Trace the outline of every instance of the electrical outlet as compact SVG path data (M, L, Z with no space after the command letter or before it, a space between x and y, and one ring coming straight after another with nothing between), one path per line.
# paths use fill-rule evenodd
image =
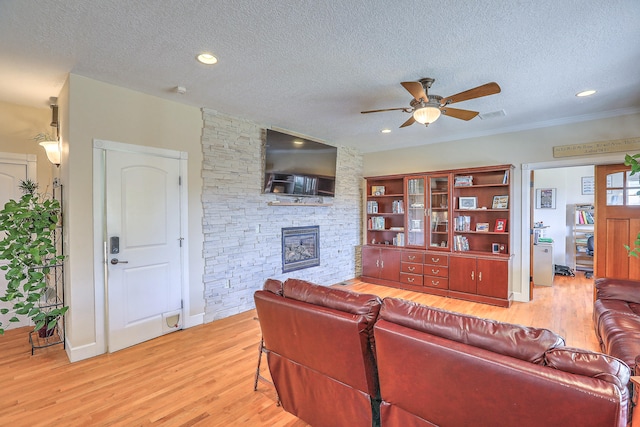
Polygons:
M226 288L230 288L231 286L230 279L226 279L224 287Z

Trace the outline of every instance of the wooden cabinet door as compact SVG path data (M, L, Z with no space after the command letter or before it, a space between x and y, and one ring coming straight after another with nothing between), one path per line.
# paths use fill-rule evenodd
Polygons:
M362 275L364 276L378 278L380 273L380 249L372 247L364 246L362 249Z
M401 251L394 249L388 249L380 248L380 278L397 282L400 281L401 255Z
M477 294L498 298L508 299L508 261L501 260L483 259L477 259Z
M472 257L460 257L451 255L449 261L449 289L455 291L475 294L477 293L476 280L476 259Z

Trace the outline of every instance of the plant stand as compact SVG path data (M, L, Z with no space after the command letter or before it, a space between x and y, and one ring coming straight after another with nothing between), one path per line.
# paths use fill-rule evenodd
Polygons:
M64 306L65 299L64 290L64 262L50 267L47 282L48 286L44 296L40 300L39 305L43 311L49 311ZM56 345L61 344L66 348L65 341L65 320L63 316L57 320L57 324L50 336L45 337L41 337L38 330L30 331L29 338L31 346L31 354L33 355L36 349L40 349ZM59 221L54 234L54 239L57 255L64 255L63 228L63 213L60 211ZM63 188L56 178L53 185L53 198L58 199L62 208Z

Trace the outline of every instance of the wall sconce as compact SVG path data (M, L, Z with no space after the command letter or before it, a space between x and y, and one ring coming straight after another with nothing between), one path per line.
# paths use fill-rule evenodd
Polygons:
M61 153L59 141L47 140L49 141L43 141L39 143L45 150L47 157L51 163L59 167L61 157Z
M48 133L40 133L33 138L45 149L48 160L53 164L59 167L61 160L61 150L59 132L58 111L57 98L53 97L50 99L52 103L50 107L52 111L52 119L50 126L55 129L55 133L52 135Z

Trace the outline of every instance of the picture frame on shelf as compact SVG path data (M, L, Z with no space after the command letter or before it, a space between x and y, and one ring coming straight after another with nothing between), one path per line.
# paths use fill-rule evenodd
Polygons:
M495 254L499 254L500 252L500 244L498 243L492 243L492 253Z
M507 195L497 195L493 197L492 208L493 209L508 209L508 204L509 196Z
M459 209L464 210L468 210L477 209L477 197L459 197Z
M373 185L371 187L371 194L374 196L384 196L385 194L385 186Z
M464 175L466 176L455 176L454 181L454 186L459 187L465 187L472 186L473 178L473 177L469 175Z
M494 230L494 232L505 232L506 230L507 223L507 219L499 218L500 219L496 219Z
M556 188L537 188L536 191L536 209L556 209Z
M476 232L488 232L489 230L489 223L477 223L476 226Z

